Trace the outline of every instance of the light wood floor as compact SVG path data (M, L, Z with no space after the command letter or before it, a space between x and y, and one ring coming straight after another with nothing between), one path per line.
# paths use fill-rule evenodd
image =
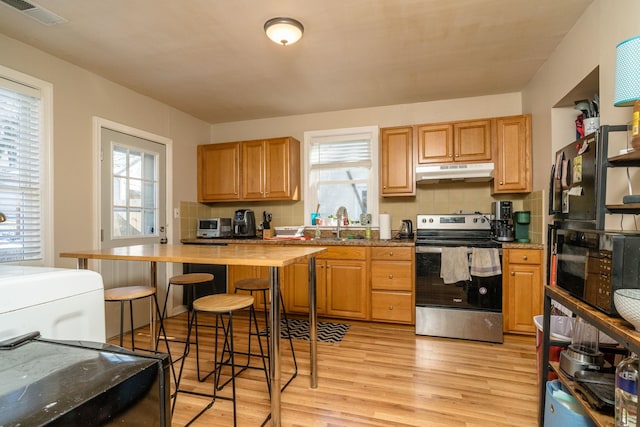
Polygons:
M283 426L480 426L537 426L537 399L535 337L506 336L504 345L420 336L416 336L411 327L349 322L351 326L342 342L337 344L318 343L319 365L318 389L309 388L309 345L307 341L293 340L299 367L299 375L282 394L281 418ZM269 413L269 400L263 371L247 370L237 380L238 426L259 426ZM179 393L172 426L182 426L208 402L203 398ZM218 400L193 426L232 425L232 409L230 401ZM181 387L207 392L212 390L211 379L203 383L198 382L195 372L195 351L187 360ZM168 335L179 336L186 334L186 315L182 314L167 320ZM288 343L282 340L282 382L293 371ZM136 330L136 346L148 339L148 328ZM201 348L208 348L204 359L212 363L212 340L208 339ZM245 331L248 323L244 317L237 320L234 325L237 331ZM236 339L236 346L246 348L247 341L243 334ZM220 393L230 395L230 385ZM178 344L172 344L172 352L178 352Z

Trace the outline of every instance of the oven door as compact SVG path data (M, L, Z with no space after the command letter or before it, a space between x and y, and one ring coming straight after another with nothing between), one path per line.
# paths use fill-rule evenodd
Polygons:
M452 284L445 284L440 276L442 248L430 246L416 246L416 275L415 279L416 299L416 306L425 306L498 312L502 312L502 275L486 277L471 276L471 281L463 281ZM471 247L468 252L471 253Z
M440 277L442 250L440 246L416 245L416 275L415 279L416 299L416 317L415 334L422 335L503 343L502 288L502 275L487 277L471 276L471 280L446 285Z

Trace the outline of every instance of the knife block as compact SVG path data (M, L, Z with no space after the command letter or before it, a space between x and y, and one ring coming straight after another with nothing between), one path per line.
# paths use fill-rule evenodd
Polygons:
M273 229L263 229L263 239L267 238L271 238L274 237L275 233L275 230Z

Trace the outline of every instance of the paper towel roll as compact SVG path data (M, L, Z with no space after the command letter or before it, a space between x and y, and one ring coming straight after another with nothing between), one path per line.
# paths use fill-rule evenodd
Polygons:
M388 214L381 214L379 215L380 239L383 240L391 240L391 216Z

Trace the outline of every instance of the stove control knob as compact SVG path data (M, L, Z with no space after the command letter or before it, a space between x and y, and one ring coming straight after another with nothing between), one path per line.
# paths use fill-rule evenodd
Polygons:
M434 222L433 218L429 218L428 221L429 223L433 223Z
M477 223L478 222L478 218L474 218L473 221L473 223Z

